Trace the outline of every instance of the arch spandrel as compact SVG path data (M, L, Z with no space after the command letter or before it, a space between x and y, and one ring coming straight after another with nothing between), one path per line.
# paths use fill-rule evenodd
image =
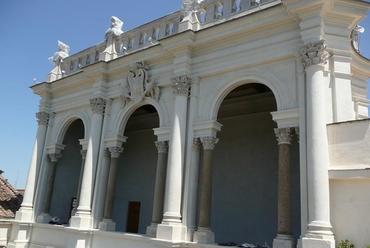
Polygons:
M222 102L229 93L240 86L251 83L263 84L271 90L275 98L278 111L281 110L296 108L297 107L296 82L291 80L284 82L273 74L266 71L243 71L239 73L230 73L226 76L208 80L208 83L201 84L201 92L199 105L200 121L217 120L218 112Z

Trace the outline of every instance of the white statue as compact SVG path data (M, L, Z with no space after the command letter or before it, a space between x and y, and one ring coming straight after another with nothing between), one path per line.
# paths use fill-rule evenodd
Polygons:
M124 23L118 18L112 15L111 19L111 23L110 28L106 31L105 36L106 47L102 54L101 55L101 59L105 61L108 61L114 59L118 56L116 49L117 39L123 32L122 28Z
M60 41L58 41L58 51L54 53L54 55L48 59L53 62L54 67L48 76L48 82L51 82L61 78L63 75L62 64L65 58L66 58L69 56L70 48L68 45Z
M180 31L182 31L193 28L193 29L197 29L196 25L199 24L199 20L198 19L197 14L200 9L200 5L203 0L182 0L182 8L183 18L180 24ZM181 26L181 23L185 23L185 25Z
M123 33L123 29L122 31L123 25L125 23L118 18L114 16L112 16L111 19L111 25L106 32L105 37L107 41L111 36L117 37Z
M54 53L54 55L48 59L51 60L54 64L54 66L58 66L61 65L61 64L65 58L69 56L70 48L68 45L60 41L58 41L58 51Z
M357 26L353 29L352 33L352 37L351 37L353 44L354 47L356 51L359 51L359 47L360 35L361 34L365 32L365 28L359 25L355 25Z

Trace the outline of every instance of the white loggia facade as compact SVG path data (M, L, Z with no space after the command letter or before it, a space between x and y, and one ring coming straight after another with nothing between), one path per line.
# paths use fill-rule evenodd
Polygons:
M210 247L248 243L266 244L275 248L333 248L341 239L349 239L359 248L370 244L370 219L367 212L370 207L370 123L368 119L367 81L370 76L370 61L359 54L358 37L362 29L357 25L367 14L370 4L363 1L339 0L183 0L181 10L127 32L123 30L123 21L113 16L104 42L69 56L69 46L58 41L58 50L53 57L54 67L46 81L33 86L33 91L41 97L37 134L23 202L9 233L8 247L56 248L171 247Z

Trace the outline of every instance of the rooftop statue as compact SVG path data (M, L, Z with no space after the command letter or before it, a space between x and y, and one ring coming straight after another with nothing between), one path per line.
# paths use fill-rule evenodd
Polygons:
M69 56L70 48L68 45L60 41L58 41L58 51L54 53L54 55L48 59L53 62L54 66L54 67L48 76L48 82L51 82L60 79L63 75L62 64L64 59Z
M197 12L198 12L200 8L200 4L204 1L202 0L183 0L182 2L182 6L183 18L181 23L189 23L191 27L192 26L198 23L199 25L199 21L197 16ZM185 25L182 29L186 29L185 30L189 28L189 25ZM192 27L196 29L198 28L194 27Z
M117 43L117 39L123 32L122 27L123 29L123 21L118 18L112 15L111 20L111 24L105 34L106 47L105 49L101 55L101 60L107 61L118 57L116 49Z
M106 32L105 37L107 41L111 35L116 37L122 34L123 32L123 30L122 30L124 22L118 18L114 16L112 16L111 19L111 25Z
M359 51L359 47L360 35L361 34L365 32L365 28L359 25L355 25L357 26L353 29L352 33L352 37L351 37L353 44L354 47L356 51Z
M65 58L69 56L70 48L68 45L60 41L58 41L58 51L54 53L54 55L48 59L51 60L54 64L56 66L62 65L61 64Z

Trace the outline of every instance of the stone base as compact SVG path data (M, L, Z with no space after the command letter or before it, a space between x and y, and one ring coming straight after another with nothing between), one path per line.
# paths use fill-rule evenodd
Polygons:
M117 231L116 230L116 223L114 222L110 219L102 219L104 220L99 223L99 230L113 232Z
M154 238L156 237L158 224L154 223L151 223L151 225L147 227L146 231L146 235L150 237Z
M210 229L206 228L198 228L198 230L194 233L193 240L194 242L202 244L214 244L215 242L215 236L213 232Z
M273 241L273 248L294 248L295 246L295 242L292 236L290 235L286 235L278 234L276 238Z
M47 213L43 213L37 217L37 220L36 218L37 223L42 223L47 224L51 221L52 217Z
M308 237L303 237L300 242L302 248L335 248L335 241L333 237L320 238Z
M33 218L34 216L33 212L33 208L25 207L21 207L16 213L15 220L22 222L33 222Z
M186 227L181 223L162 223L157 226L157 230L156 237L158 239L170 241L175 242L180 242L184 241L186 231Z
M30 236L32 229L32 227L30 223L14 223L12 227L11 235L9 235L13 238L9 241L7 248L25 248L29 247L29 242Z
M70 223L70 227L80 229L91 229L92 225L92 217L90 214L82 213L84 212L80 213L77 212L76 215L71 217Z

